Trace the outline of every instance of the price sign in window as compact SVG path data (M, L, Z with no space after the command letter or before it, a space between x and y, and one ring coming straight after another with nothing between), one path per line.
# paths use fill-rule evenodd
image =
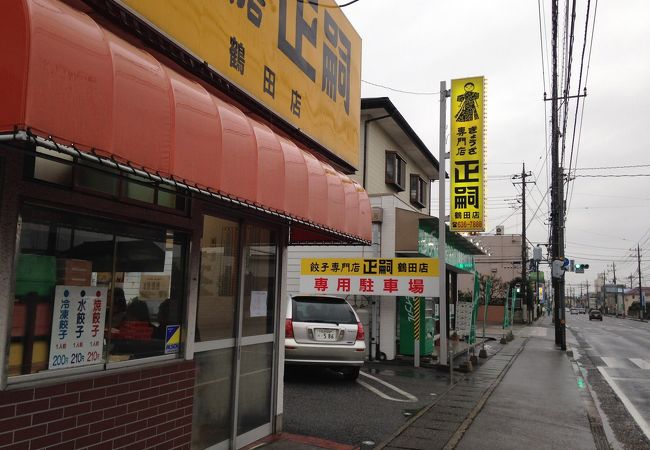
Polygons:
M83 366L102 363L104 320L106 307L107 291L106 287L94 287L64 286L58 285L55 291L51 341L50 346L49 369L58 369Z

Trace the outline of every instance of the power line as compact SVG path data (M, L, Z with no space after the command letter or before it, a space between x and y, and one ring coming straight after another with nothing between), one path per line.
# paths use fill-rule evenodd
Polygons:
M427 95L427 96L440 94L440 92L420 92L403 90L371 82L364 80L360 80L364 83L377 87L400 93L408 94L413 95Z
M569 43L566 42L566 35L568 28L568 23L565 24L565 48L566 70L566 77L564 85L564 109L562 129L562 139L561 160L563 165L565 158L566 136L566 132L568 120L569 97L571 82L571 73L573 53L575 23L576 11L576 0L572 1L571 22L569 36ZM566 5L566 21L568 22L568 17L569 5L567 0Z
M601 175L575 175L572 177L577 178L616 178L637 177L645 177L650 176L650 174L603 174Z
M587 5L584 36L583 41L583 46L581 56L580 69L579 73L578 94L582 84L582 80L584 63L584 59L586 47L588 30L590 6L591 1L588 0ZM580 96L578 96L576 103L575 115L574 119L572 139L570 155L569 169L568 174L571 175L571 171L573 164L573 158L576 134L576 128L578 120L578 114L580 103ZM585 102L582 103L582 111L580 123L580 134L581 136L582 124L582 120L584 117L584 106ZM571 186L571 194L568 196L569 200L568 204L570 205L573 193L574 185L573 183ZM576 165L577 167L578 152L576 148ZM586 94L586 85L585 87L585 96Z
M581 170L605 170L614 169L633 168L637 168L650 167L650 164L637 164L639 165L634 165L614 166L592 167L574 168L574 171Z

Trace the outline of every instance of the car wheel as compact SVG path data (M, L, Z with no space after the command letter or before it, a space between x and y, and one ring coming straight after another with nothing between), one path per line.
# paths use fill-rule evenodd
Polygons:
M360 369L360 367L351 367L347 368L344 368L342 371L344 379L349 381L353 381L357 379L359 375Z

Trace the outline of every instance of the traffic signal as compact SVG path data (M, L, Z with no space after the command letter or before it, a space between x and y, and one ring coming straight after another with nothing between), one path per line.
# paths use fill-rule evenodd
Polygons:
M589 264L576 263L575 266L575 272L578 273L584 273L584 270L589 268Z

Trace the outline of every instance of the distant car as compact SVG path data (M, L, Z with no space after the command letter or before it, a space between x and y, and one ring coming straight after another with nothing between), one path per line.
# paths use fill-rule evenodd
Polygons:
M579 314L579 308L571 308L570 310L570 314Z
M344 298L328 295L296 295L289 298L285 326L285 365L316 365L330 367L342 372L345 379L354 380L359 376L360 369L364 363L366 346L364 328L352 306Z
M589 312L589 320L598 320L602 321L603 319L603 317L601 313L598 309L591 309Z

